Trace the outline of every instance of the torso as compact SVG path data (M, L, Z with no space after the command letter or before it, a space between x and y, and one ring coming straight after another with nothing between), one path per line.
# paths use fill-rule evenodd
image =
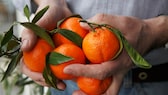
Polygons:
M134 16L143 19L157 16L161 14L168 14L168 0L67 0L68 4L70 8L73 12L73 13L80 14L82 17L87 18L88 18L95 15L95 14L100 13L113 14L117 15Z

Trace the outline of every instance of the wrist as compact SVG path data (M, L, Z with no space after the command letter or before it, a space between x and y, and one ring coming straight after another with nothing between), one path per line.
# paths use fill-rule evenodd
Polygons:
M153 18L145 20L144 20L146 23L148 27L148 30L150 31L148 31L150 35L149 36L152 40L152 47L150 48L154 48L164 46L168 41L168 16L160 16Z

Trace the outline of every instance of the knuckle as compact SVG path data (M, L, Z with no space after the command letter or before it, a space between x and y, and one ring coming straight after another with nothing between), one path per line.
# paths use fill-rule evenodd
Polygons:
M122 26L123 28L132 27L133 24L130 18L128 17L123 17L120 19L122 23Z
M104 71L99 70L97 73L98 76L96 77L101 80L102 80L106 78L106 73L104 73Z
M129 17L125 16L121 18L121 22L123 22L122 26L123 25L122 27L126 29L136 28L134 27L138 25L139 25L139 20L134 18L135 17Z

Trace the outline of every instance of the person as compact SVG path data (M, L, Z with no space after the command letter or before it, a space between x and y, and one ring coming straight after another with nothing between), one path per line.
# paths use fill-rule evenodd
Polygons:
M85 19L91 22L98 23L103 23L111 25L115 27L121 31L124 36L128 41L149 63L153 65L152 69L146 70L135 68L132 62L125 49L122 52L114 61L108 61L101 64L92 65L92 66L77 64L70 65L64 68L64 72L70 74L78 76L84 76L91 77L99 79L103 79L109 76L113 76L113 81L109 88L103 95L168 95L167 85L168 87L168 80L166 75L158 73L166 70L167 65L168 61L168 51L164 46L168 41L168 15L168 10L168 1L166 0L111 0L34 0L38 7L36 12L43 8L47 5L51 6L50 7L46 14L37 22L38 25L48 30L52 29L56 26L56 22L61 19L65 17L69 16L73 14L79 14ZM64 91L59 91L51 88L52 95L86 95L84 92L80 91L76 85L74 81L61 81L57 84L57 88L64 89ZM31 50L35 44L37 37L32 31L25 29L22 34L22 50L25 51ZM31 78L37 83L44 86L48 86L40 73L33 72L27 68L21 60L22 67L22 72ZM81 26L86 29L90 29L87 25L81 22ZM160 68L159 70L155 68ZM140 73L138 74L138 70Z

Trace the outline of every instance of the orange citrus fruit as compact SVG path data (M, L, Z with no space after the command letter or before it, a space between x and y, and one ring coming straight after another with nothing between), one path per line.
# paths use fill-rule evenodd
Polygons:
M81 37L84 38L84 37L88 32L89 31L85 29L80 26L80 22L78 22L82 19L78 17L70 17L66 19L59 25L59 27L58 28L71 30L72 31L76 33ZM59 33L55 33L53 36L53 39L56 46L58 46L64 43L73 43L73 42L69 40L60 34Z
M63 44L54 49L54 52L57 52L62 54L66 56L72 57L73 59L73 60L66 62L56 65L50 65L51 70L56 77L63 80L73 79L77 77L74 76L69 74L65 74L63 71L63 70L67 65L72 64L84 64L85 62L85 56L82 50L82 49L77 46L73 44Z
M23 52L23 57L25 65L31 70L37 72L43 72L43 70L45 66L46 60L46 56L49 52L53 50L52 46L49 44L44 40L39 38L35 46L31 51Z
M82 43L82 47L85 54L89 61L91 61L91 63L99 63L111 60L113 58L117 55L119 50L120 50L120 42L115 34L111 32L112 31L105 27L99 27L95 29L93 30L95 31L90 31L84 38Z
M107 78L103 80L96 79L94 78L82 77L78 77L77 82L77 84L80 89L81 90L87 94L88 95L102 95L104 92L105 94L105 92L109 87L112 81L112 77Z

